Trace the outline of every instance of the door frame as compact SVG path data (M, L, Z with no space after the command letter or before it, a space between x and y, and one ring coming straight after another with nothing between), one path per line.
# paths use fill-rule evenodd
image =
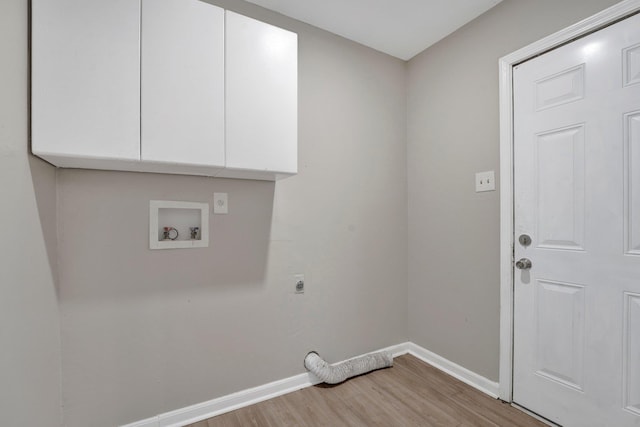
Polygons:
M514 206L513 117L513 66L600 29L636 13L640 12L640 0L624 0L588 18L503 57L499 61L500 159L500 175L501 179L500 192L500 344L499 367L499 398L507 402L512 402L513 392L513 354L514 280L513 276L514 224Z

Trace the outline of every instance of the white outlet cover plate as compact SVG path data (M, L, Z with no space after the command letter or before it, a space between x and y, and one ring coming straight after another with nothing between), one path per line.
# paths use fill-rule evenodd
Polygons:
M214 193L213 214L228 214L228 193Z
M495 171L486 171L482 172L476 173L475 178L475 191L477 192L494 191L496 187L495 184Z

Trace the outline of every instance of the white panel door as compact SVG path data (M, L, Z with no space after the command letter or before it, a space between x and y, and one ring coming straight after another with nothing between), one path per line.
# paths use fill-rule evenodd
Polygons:
M640 426L640 14L519 65L514 70L515 260L531 260L530 270L523 261L514 270L514 402L566 427ZM531 243L518 241L521 235L530 235Z
M297 34L226 10L226 168L289 173L297 173Z
M220 167L224 165L224 10L199 0L143 0L142 4L141 119L141 155L143 161L176 163Z
M57 155L63 157L139 160L140 61L139 54L140 0L32 0L32 151L55 163Z

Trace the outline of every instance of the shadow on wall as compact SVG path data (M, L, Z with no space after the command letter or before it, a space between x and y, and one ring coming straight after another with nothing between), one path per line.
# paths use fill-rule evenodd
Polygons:
M275 182L235 180L156 174L60 169L58 173L58 225L60 276L64 299L86 298L99 300L112 298L133 297L148 298L158 293L183 292L190 289L215 289L216 293L229 289L235 292L242 288L263 286L266 276ZM165 200L209 203L211 211L209 218L209 248L149 250L149 200ZM225 192L229 194L229 215L213 215L213 192Z
M59 290L57 248L57 233L56 182L56 168L44 161L34 156L28 154L29 168L31 172L33 189L35 196L42 234L44 241L50 270L56 289L56 294L59 294Z

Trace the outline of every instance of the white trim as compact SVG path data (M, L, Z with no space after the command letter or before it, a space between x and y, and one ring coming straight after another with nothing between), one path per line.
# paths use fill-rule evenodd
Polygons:
M311 373L305 373L234 393L205 402L193 405L123 426L121 427L178 427L193 423L283 395L320 383L321 381ZM409 342L381 349L376 351L390 351L394 357L409 353Z
M295 376L231 394L215 399L162 414L141 421L121 426L124 427L178 427L193 423L276 397L311 386L321 382L310 373L303 373Z
M499 369L500 399L511 402L512 398L512 366L513 312L513 234L513 183L512 106L512 64L501 58L500 63L499 89L500 97L500 175L501 179L500 188L500 330Z
M305 388L322 382L309 372L284 379L224 396L219 398L162 414L126 425L121 427L179 427L206 419ZM406 354L410 354L442 371L492 397L497 398L498 392L498 383L492 381L411 342L407 342L375 351L389 351L396 357Z
M503 57L499 59L500 119L500 169L501 173L500 210L501 233L500 244L500 350L499 398L508 402L512 401L513 386L512 382L513 322L513 306L512 249L514 230L513 215L513 140L512 69L514 65L611 24L625 17L640 11L640 0L625 0L591 17Z
M155 416L150 418L132 423L121 427L160 427L159 421L159 417Z
M409 353L419 359L448 374L461 381L494 398L498 398L499 387L498 383L490 380L455 363L424 348L413 343L409 343Z
M158 416L159 424L160 427L178 427L193 423L244 407L258 403L272 398L286 394L311 386L320 382L311 373L305 373L228 395L223 397L163 414Z

